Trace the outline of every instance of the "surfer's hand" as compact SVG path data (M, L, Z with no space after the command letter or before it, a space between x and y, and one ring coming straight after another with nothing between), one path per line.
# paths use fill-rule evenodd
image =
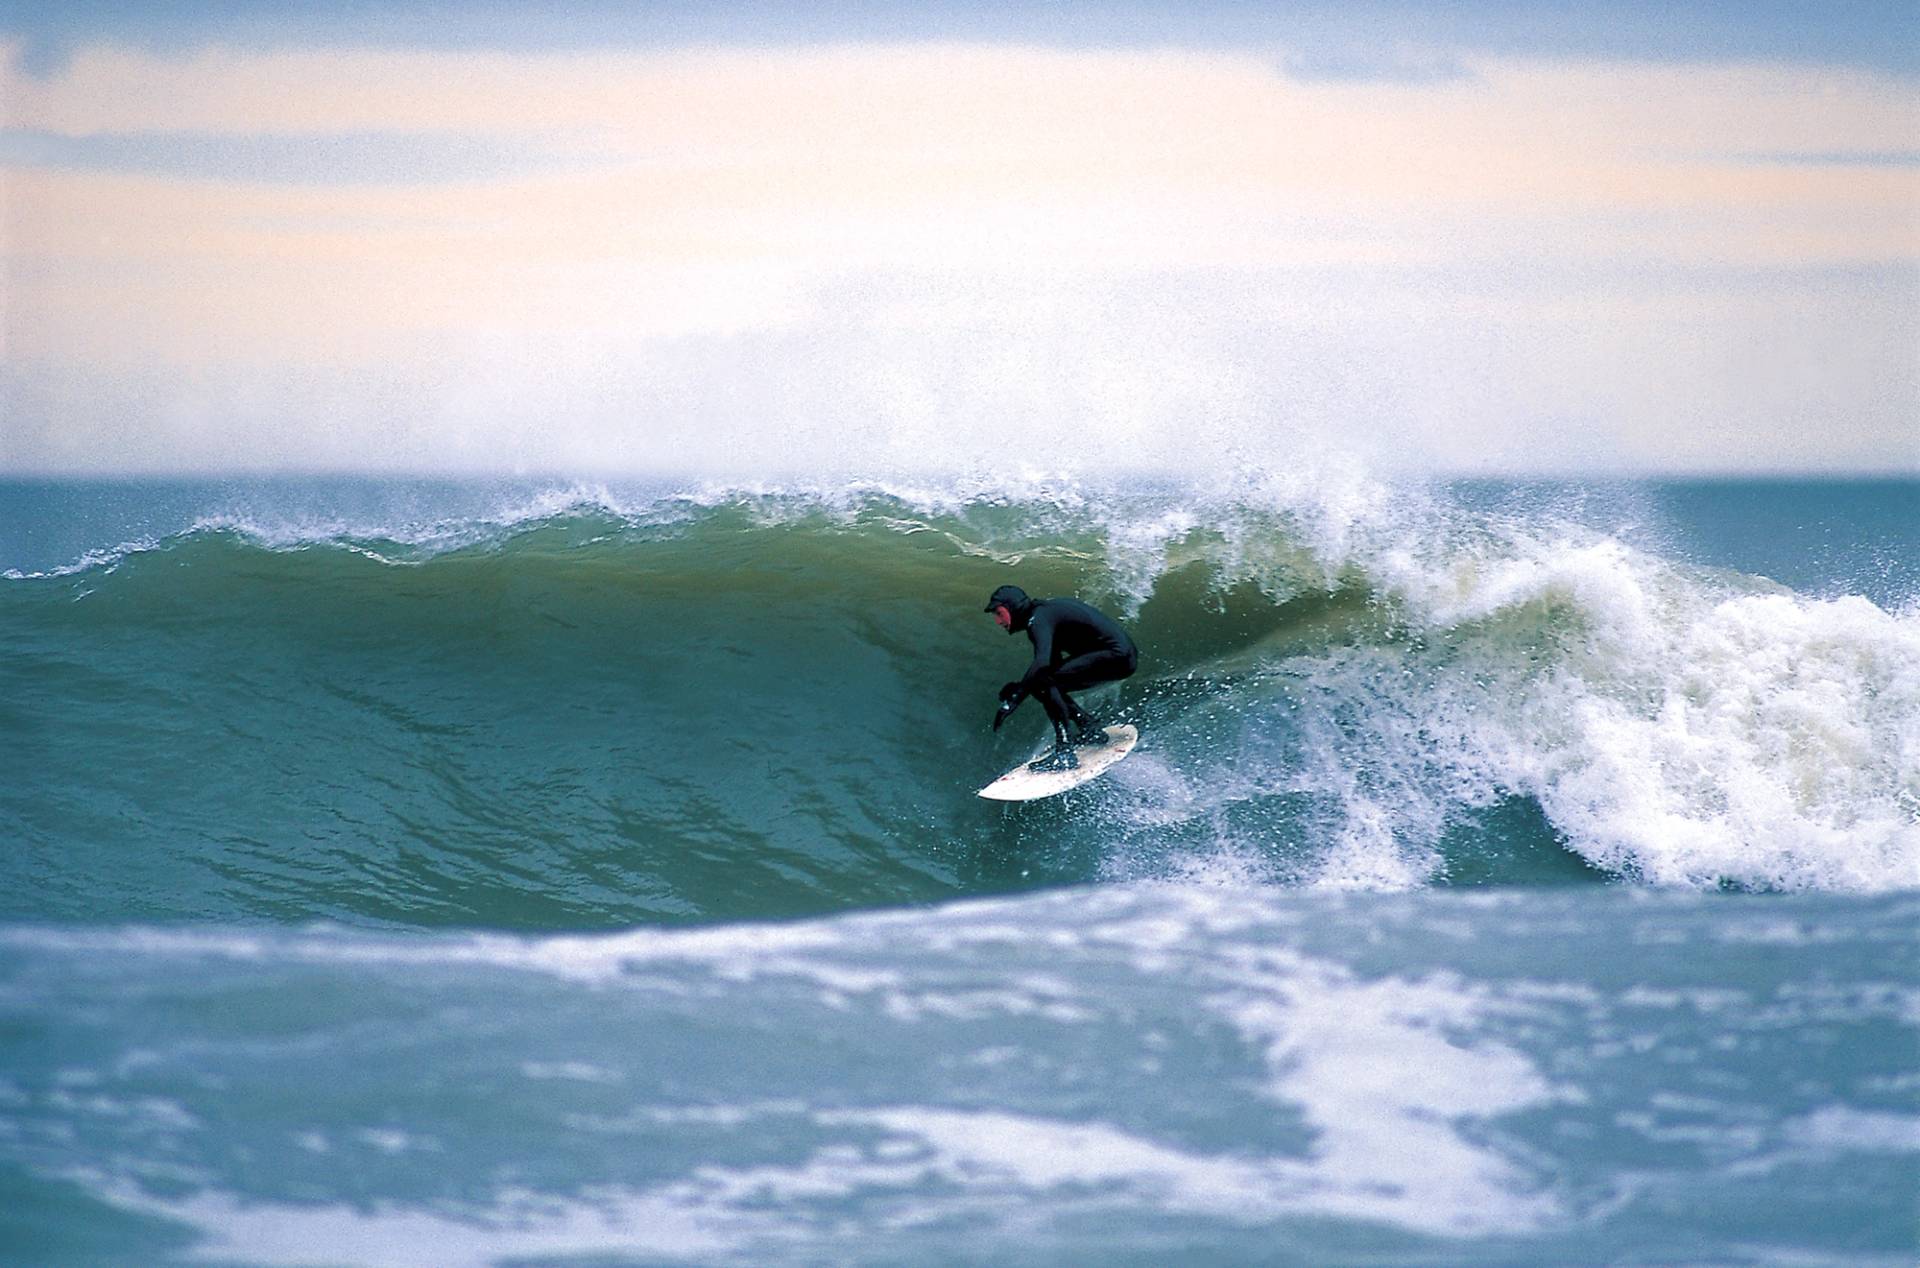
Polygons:
M1003 700L994 717L992 725L992 729L997 732L1016 707L1018 701L1008 700Z
M998 696L1003 705L1019 694L1020 686L1019 681L1009 681L999 689Z

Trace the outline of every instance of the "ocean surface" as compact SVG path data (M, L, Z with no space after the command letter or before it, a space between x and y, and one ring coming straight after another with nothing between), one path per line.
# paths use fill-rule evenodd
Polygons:
M350 1265L877 1264L1912 1264L1920 1254L1920 481L1401 482L1306 466L1195 482L1050 478L740 484L305 479L0 483L0 1263ZM1001 582L1096 602L1136 632L1140 672L1084 701L1143 740L1113 773L1054 801L1003 807L973 793L1044 739L1037 707L993 734L994 690L1028 659L979 609Z

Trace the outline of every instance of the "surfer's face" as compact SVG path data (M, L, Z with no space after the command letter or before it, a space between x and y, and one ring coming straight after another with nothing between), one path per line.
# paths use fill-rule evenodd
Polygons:
M1007 606L1001 605L993 608L993 615L996 622L1002 629L1010 633L1012 632L1012 616Z

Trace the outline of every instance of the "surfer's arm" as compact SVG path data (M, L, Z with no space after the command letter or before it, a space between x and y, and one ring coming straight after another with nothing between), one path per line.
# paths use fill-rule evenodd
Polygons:
M1053 637L1053 621L1045 619L1044 614L1036 614L1027 629L1034 648L1034 657L1028 669L1017 684L1016 700L1032 693L1045 679L1052 669Z
M1036 619L1027 630L1035 648L1035 658L1021 679L1004 684L999 691L999 706L993 721L993 729L997 731L1014 710L1024 701L1051 670L1052 623Z

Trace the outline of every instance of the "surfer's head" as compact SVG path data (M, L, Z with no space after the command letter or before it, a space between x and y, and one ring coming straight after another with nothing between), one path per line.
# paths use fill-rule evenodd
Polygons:
M1021 588L1011 585L1002 585L992 593L984 610L993 614L998 624L1010 634L1025 628L1034 603Z

